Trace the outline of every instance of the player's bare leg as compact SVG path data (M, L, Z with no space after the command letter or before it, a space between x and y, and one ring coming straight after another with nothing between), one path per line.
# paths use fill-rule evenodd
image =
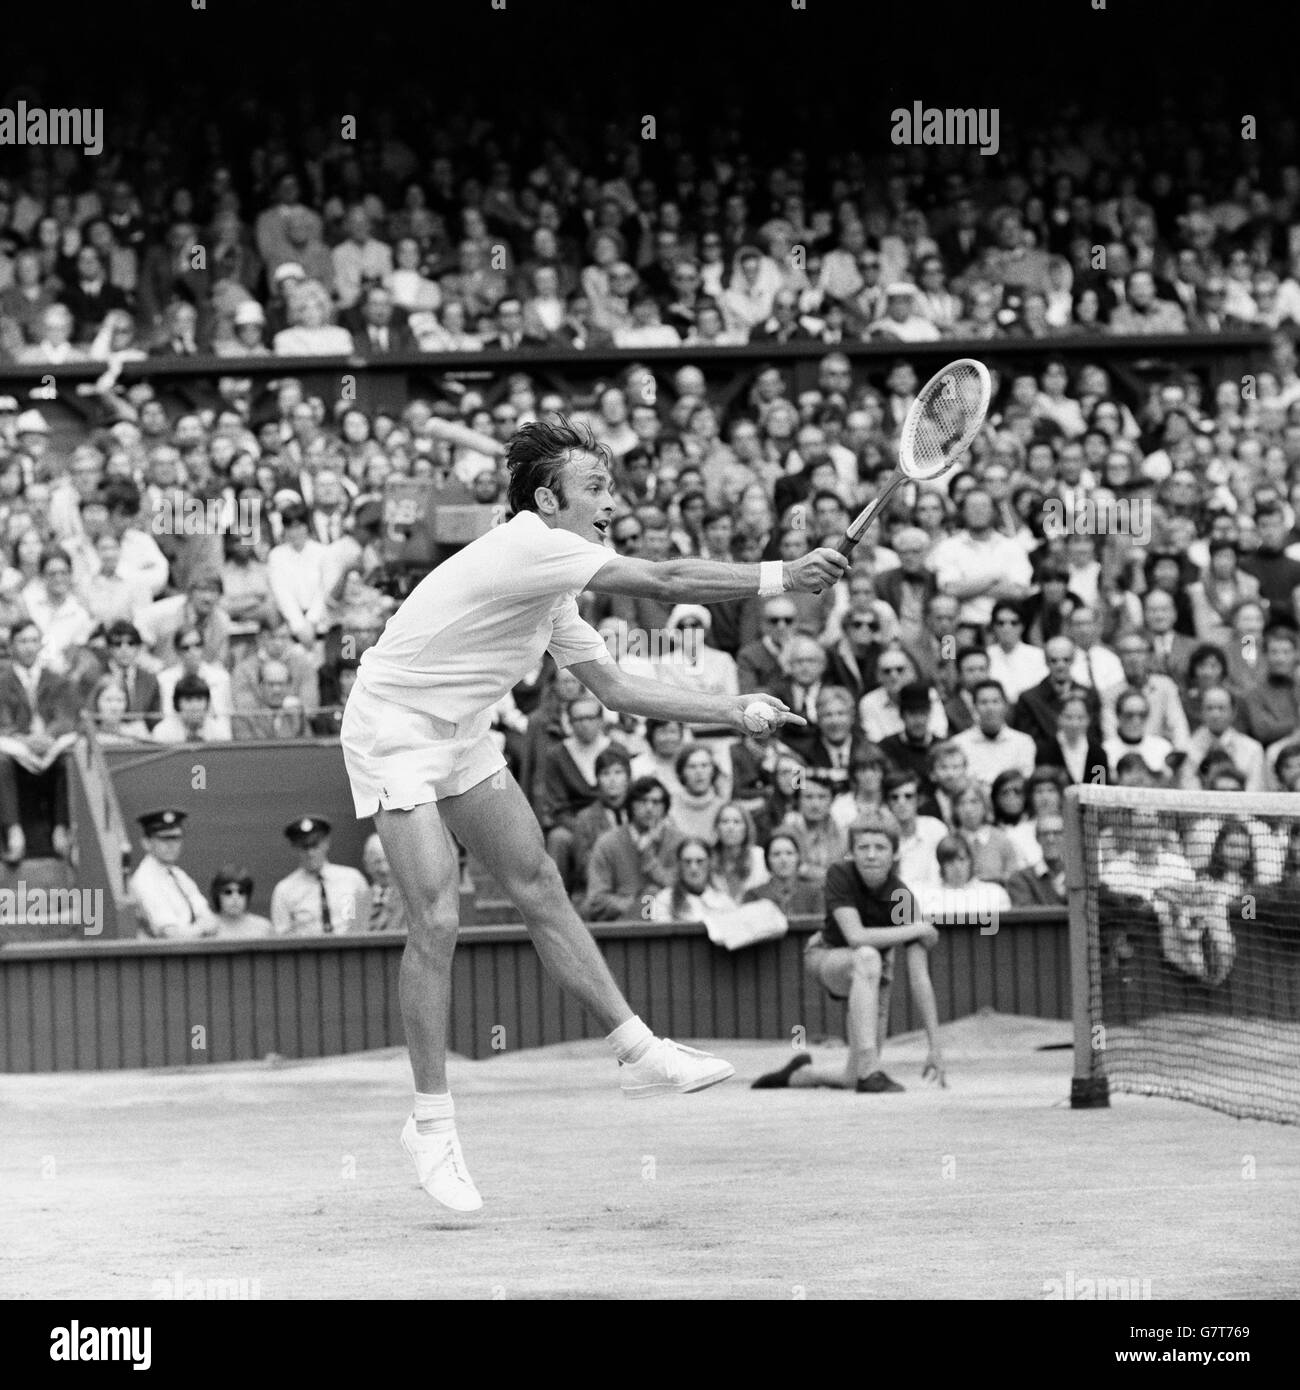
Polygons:
M557 867L547 853L538 821L514 778L503 770L460 795L444 799L439 805L447 825L466 848L492 873L521 914L546 969L564 989L597 1017L623 1067L622 1088L632 1098L703 1089L734 1074L730 1064L654 1037L627 1003L591 934L572 906Z
M607 1033L634 1016L592 937L572 907L556 865L546 851L539 823L514 779L502 772L457 797L445 798L440 804L447 823L459 840L494 877L521 913L545 967L562 987L590 1010Z
M410 924L399 976L399 998L417 1091L425 1092L446 1091L446 1044L450 1010L451 965L459 928L459 857L435 802L406 811L379 811L374 820L395 880L405 900Z
M405 811L379 811L374 819L394 879L407 904L409 927L399 977L399 997L415 1083L415 1108L402 1133L402 1146L414 1161L419 1182L426 1192L452 1210L471 1213L483 1203L466 1169L455 1128L454 1108L446 1082L446 1044L450 1010L451 967L459 928L459 857L434 802Z

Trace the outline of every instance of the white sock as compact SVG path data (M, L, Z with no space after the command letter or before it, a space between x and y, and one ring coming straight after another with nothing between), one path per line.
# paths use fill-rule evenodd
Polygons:
M620 1062L636 1062L643 1056L655 1036L638 1016L633 1016L613 1031L606 1039Z
M438 1094L421 1093L417 1091L414 1097L414 1114L417 1132L422 1135L454 1132L455 1126L453 1099L448 1091Z

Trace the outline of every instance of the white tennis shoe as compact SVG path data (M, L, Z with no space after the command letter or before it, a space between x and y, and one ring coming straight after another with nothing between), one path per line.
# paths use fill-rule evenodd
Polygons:
M621 1062L621 1088L628 1099L642 1099L673 1092L688 1093L701 1090L723 1081L734 1075L734 1067L723 1060L701 1051L680 1045L667 1038L654 1038L638 1062Z
M415 1120L412 1115L407 1120L401 1135L401 1145L414 1162L419 1185L433 1198L451 1210L461 1213L469 1213L481 1209L483 1201L467 1170L455 1132L423 1135L418 1132Z

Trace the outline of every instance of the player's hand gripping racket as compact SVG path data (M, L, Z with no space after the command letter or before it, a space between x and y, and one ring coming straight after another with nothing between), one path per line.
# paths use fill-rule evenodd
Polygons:
M983 424L991 401L991 379L985 365L973 359L960 359L949 364L928 381L916 397L904 421L900 438L898 466L878 495L851 522L844 537L836 543L835 549L848 556L895 492L905 481L934 481L949 472L969 446Z

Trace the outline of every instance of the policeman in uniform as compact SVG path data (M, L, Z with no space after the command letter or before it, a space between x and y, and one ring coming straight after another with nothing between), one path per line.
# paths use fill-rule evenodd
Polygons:
M139 816L146 853L129 880L129 888L136 907L141 935L158 938L191 939L215 935L218 929L216 917L193 879L177 866L183 845L186 813L176 809L162 809Z
M311 935L368 931L370 915L370 890L364 877L357 869L328 863L330 822L320 817L306 816L290 823L283 833L298 852L300 867L275 885L271 900L272 931L278 935Z

